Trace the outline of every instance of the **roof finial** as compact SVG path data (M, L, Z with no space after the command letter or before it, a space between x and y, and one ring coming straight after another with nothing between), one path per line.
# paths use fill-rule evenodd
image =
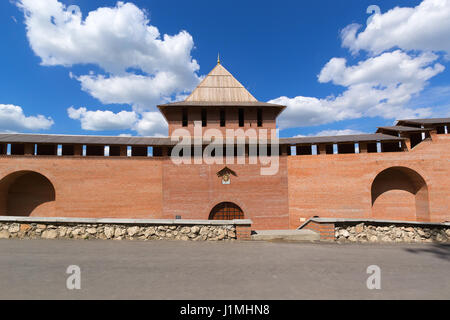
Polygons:
M221 64L220 59L220 53L218 53L218 55L217 64Z

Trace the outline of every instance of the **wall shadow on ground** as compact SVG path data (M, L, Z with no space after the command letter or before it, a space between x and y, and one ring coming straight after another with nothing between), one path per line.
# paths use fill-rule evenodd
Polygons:
M414 248L406 248L405 251L416 254L430 254L440 259L442 259L450 262L450 244L434 243L426 247Z

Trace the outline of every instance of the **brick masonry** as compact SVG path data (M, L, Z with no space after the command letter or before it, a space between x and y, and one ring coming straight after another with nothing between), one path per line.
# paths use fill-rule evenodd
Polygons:
M251 240L251 226L250 224L248 225L237 225L236 228L236 238L239 240Z
M155 158L144 159L121 157L116 158L94 157L79 157L69 156L65 157L45 156L34 157L28 156L1 156L0 161L0 177L7 177L11 174L18 171L32 171L40 173L51 182L55 190L55 201L43 203L38 206L32 211L31 216L38 217L54 217L111 218L162 219L162 160ZM0 208L5 216L6 196L11 182L4 178L0 183ZM26 192L21 199L27 197Z
M162 209L164 218L173 219L177 214L184 219L208 219L211 211L216 205L222 202L232 202L239 206L244 213L244 217L253 221L253 228L257 230L268 229L289 229L288 202L288 182L286 157L280 159L280 169L277 175L263 177L260 173L261 165L240 165L236 164L210 165L204 164L194 165L174 165L169 159L163 162L162 182L163 186L162 195L164 205ZM237 173L237 177L232 176L230 184L226 185L222 184L222 179L217 176L217 172L226 166Z
M288 157L288 181L290 228L296 228L306 219L316 216L323 218L376 219L444 222L450 220L450 184L448 178L450 171L449 161L450 157L450 135L440 135L432 134L432 140L426 140L408 152L367 153L355 154L315 155ZM425 180L428 193L428 201L424 204L428 211L428 216L420 216L416 214L418 204L411 193L400 190L393 190L389 191L372 203L371 187L378 174L387 169L395 167L401 167L408 168L416 172Z
M311 221L305 225L302 229L310 230L315 232L319 234L320 236L320 241L334 241L335 239L335 224L333 223L321 223L313 221Z

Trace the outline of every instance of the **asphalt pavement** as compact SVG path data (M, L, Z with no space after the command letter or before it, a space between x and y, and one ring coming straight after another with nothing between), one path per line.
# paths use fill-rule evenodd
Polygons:
M450 246L435 244L353 244L237 241L233 242L130 241L36 240L6 239L0 242L0 299L251 299L450 299ZM379 280L380 289L368 289L367 280L378 266L380 272L378 278L369 282L373 285ZM79 279L80 289L75 288ZM67 273L69 266L74 266Z

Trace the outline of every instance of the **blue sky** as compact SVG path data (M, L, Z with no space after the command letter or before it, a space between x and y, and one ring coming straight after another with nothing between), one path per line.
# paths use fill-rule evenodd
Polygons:
M396 118L413 117L440 117L450 115L449 24L450 2L434 0L418 1L368 1L362 0L328 1L216 1L210 0L176 1L172 0L134 1L121 5L115 1L13 0L0 2L2 49L0 63L0 131L74 134L117 135L121 134L144 135L166 134L155 107L156 103L178 99L188 93L197 82L215 66L218 51L225 67L260 101L273 101L289 105L285 116L280 119L280 136L374 132L377 126L392 124ZM367 7L377 4L382 11L372 23L379 23L379 31L366 30ZM62 18L71 4L79 7L82 22L71 26ZM149 24L158 29L161 37L142 42L149 37L144 30ZM171 42L177 49L175 53L165 47L164 34L178 37ZM89 24L84 21L89 13L107 7L112 10L108 13L98 13ZM150 21L139 24L134 17L144 13ZM150 87L151 95L144 92L147 82ZM360 24L360 29L352 29L352 24ZM406 11L394 7L409 7Z

